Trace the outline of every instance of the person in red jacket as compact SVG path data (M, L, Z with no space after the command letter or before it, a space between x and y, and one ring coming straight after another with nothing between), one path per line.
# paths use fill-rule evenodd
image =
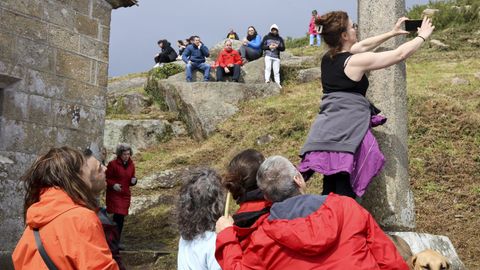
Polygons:
M242 60L240 55L238 51L234 50L232 47L232 41L229 39L227 39L224 44L225 46L223 50L219 54L216 61L218 65L216 69L216 81L224 81L224 75L231 75L234 82L238 82L240 75L240 67L242 64Z
M125 216L128 214L131 198L130 186L136 185L137 180L135 176L135 167L131 157L133 154L131 147L127 144L118 144L116 151L117 158L109 162L106 173L107 185L106 197L107 213L113 213L113 219L118 226L119 238L121 238ZM119 245L122 250L124 245Z
M24 205L26 228L13 253L12 258L15 269L48 269L45 261L40 254L35 235L37 232L45 252L55 267L62 270L85 269L92 269L117 270L118 266L113 258L105 237L101 224L96 214L97 203L91 189L98 184L91 179L99 179L105 181L105 167L100 165L99 161L87 162L81 152L68 147L50 149L46 154L38 157L22 178L26 192Z
M256 177L257 171L261 164L265 159L261 153L253 149L247 149L237 154L230 162L227 168L227 172L222 180L223 186L231 193L233 198L240 207L233 216L234 224L239 227L247 228L253 225L259 217L269 212L270 207L272 203L270 201L266 201L262 192L257 186Z
M222 269L333 269L354 269L358 270L371 269L408 270L408 267L392 242L381 229L370 214L351 198L333 194L325 195L305 195L306 184L298 170L286 158L279 156L273 156L264 161L257 172L257 184L265 195L266 199L273 202L269 215L264 215L257 220L251 233L240 243L239 239L245 236L245 230L234 226L231 217L221 217L217 222L216 229L218 233L216 245L216 257Z

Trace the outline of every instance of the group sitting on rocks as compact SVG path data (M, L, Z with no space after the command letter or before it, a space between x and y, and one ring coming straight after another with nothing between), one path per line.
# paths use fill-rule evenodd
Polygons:
M242 40L242 44L238 51L234 49L232 40L239 40L238 35L231 29L224 43L224 47L213 64L207 63L207 58L211 55L208 47L202 43L199 36L193 36L185 40L178 40L177 45L179 49L179 56L186 65L186 82L192 82L192 71L199 70L203 72L203 81L206 82L210 81L210 71L213 67L216 71L216 81L224 81L224 76L231 76L233 82L240 82L241 66L247 63L258 59L265 55L265 82L270 84L271 80L272 68L274 81L281 87L280 74L280 52L285 51L285 43L283 39L279 34L279 27L274 23L270 28L270 32L262 38L253 26L249 26L246 37ZM156 65L153 67L158 67L165 63L172 62L177 59L177 55L172 53L173 50L167 40L161 40L158 42L162 51L155 56Z

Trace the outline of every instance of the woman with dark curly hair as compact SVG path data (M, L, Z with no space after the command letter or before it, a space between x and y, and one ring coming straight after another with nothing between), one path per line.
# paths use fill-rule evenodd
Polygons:
M223 180L224 187L229 190L236 202L240 207L232 217L236 226L243 227L249 227L253 225L258 218L264 214L268 213L272 202L265 201L263 194L257 186L256 175L259 167L265 159L261 153L253 149L247 149L236 155L230 162L227 168L227 172Z
M15 269L47 269L47 262L59 269L118 269L118 265L113 259L100 222L96 214L97 203L92 191L92 189L101 183L93 183L105 176L105 168L99 165L99 161L93 162L86 160L82 153L71 147L51 148L47 153L39 157L35 161L22 177L26 193L24 203L26 228L13 253L12 257Z
M326 195L331 192L352 197L362 196L371 180L382 168L384 164L384 157L370 129L372 127L384 123L386 119L377 115L379 111L365 98L369 84L366 72L386 68L404 60L418 50L425 41L431 34L434 28L431 23L430 19L425 18L417 33L417 37L392 50L376 52L369 52L394 36L409 34L401 27L406 18L400 18L391 31L357 42L357 25L350 20L346 12L340 11L334 11L317 18L316 22L321 28L321 35L330 50L322 57L321 68L321 78L323 93L320 111L300 152L302 160L298 167L306 181L315 172L324 174L322 194Z
M214 257L216 236L215 229L215 224L218 218L223 214L225 199L225 192L221 185L221 180L217 173L211 169L199 169L190 173L183 185L180 191L179 200L177 205L178 219L178 227L181 236L179 242L179 248L177 260L178 270L193 270L198 269L217 270L221 269Z

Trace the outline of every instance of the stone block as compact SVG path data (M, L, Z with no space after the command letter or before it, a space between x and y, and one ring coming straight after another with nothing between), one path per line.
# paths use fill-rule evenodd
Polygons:
M108 26L101 25L100 28L100 33L99 40L100 40L104 42L109 43L110 37L110 27Z
M90 74L92 66L91 60L89 58L75 54L62 50L57 50L57 63L56 70L58 74L71 78L80 80L84 82L90 82Z
M61 128L78 129L79 127L80 118L81 106L77 104L60 101L53 101L53 105L54 125L57 127Z
M97 18L100 22L101 24L105 26L109 26L111 21L111 15L112 7L110 4L103 0L94 0L93 4L92 15L93 18Z
M25 93L12 90L3 90L3 96L2 100L3 104L3 115L6 119L11 120L26 120L28 117L28 103L29 95Z
M17 151L25 153L38 153L50 148L53 144L54 134L54 129L50 127L28 122L12 120L4 120L4 130L8 134L4 134L3 138L3 142L6 151Z
M8 32L12 32L27 38L32 39L44 41L47 39L47 23L31 17L28 17L5 10L3 10L2 18L0 21L0 29Z
M74 103L78 103L87 106L91 106L100 109L104 109L106 105L105 96L105 92L106 92L105 88L100 87L85 83L77 81L71 80L67 80L66 87L69 91L66 91L63 97L63 99L69 102Z
M22 66L17 64L13 64L8 62L4 62L3 59L0 59L0 75L14 78L18 80L23 80L25 77L26 71L25 67ZM7 85L0 85L3 89Z
M13 60L14 38L14 36L8 33L7 33L0 31L0 59L11 61Z
M71 8L60 1L50 1L45 6L45 20L53 24L63 27L67 28L72 29L74 25L75 12Z
M8 162L2 164L4 169L7 173L7 177L2 180L9 179L20 179L25 172L31 165L37 157L37 153L31 154L33 153L27 154L28 153L0 151L0 156L3 156L2 160L8 159L13 163Z
M48 31L48 40L51 45L59 48L74 52L79 52L79 45L80 35L75 33L53 25L50 25Z
M73 0L75 1L71 1L70 6L72 6L74 10L85 15L89 15L90 14L91 6L90 4L92 0L85 0L79 1Z
M78 33L89 36L96 39L98 38L99 25L97 20L93 19L88 16L81 14L76 14L75 19L75 28Z
M50 126L53 124L53 117L49 117L52 115L52 99L36 95L30 95L29 100L28 113L29 115L28 120L35 123Z
M11 251L3 251L3 248L4 248L7 250L12 250L6 248L8 247L0 247L0 269L5 270L14 270L14 268L11 256L13 256L12 255Z
M55 147L67 146L71 146L76 148L80 150L87 148L93 149L91 150L97 153L102 145L102 137L103 133L94 133L87 130L87 132L80 132L76 130L68 129L63 129L59 128L57 131L55 143Z
M91 107L83 107L80 111L80 117L79 126L80 130L94 134L99 134L101 131L104 125L105 119L105 115L106 113L104 108L102 109L98 109Z
M430 249L434 250L438 252L447 258L451 264L449 269L462 270L466 270L466 267L460 259L454 247L449 238L445 236L433 235L424 233L408 232L389 232L389 234L398 235L408 243L411 249L413 254L418 253L426 249Z
M32 69L37 70L53 72L54 70L54 52L53 48L41 43L27 39L22 38L18 38L15 53L15 58L18 64L23 65Z
M39 19L43 18L44 14L44 6L45 4L43 0L2 0L0 5L17 12L22 14L31 16L39 18Z
M96 84L102 87L107 87L108 83L108 63L98 62L97 63L98 69L96 76Z
M33 70L27 70L26 81L24 91L34 94L39 95L46 97L55 97L62 96L64 93L66 88L65 85L65 81L62 77L55 76L49 73L41 72Z
M0 190L2 190L2 196L0 196L0 216L2 219L0 222L0 230L2 233L2 250L13 250L23 231L23 201L24 193L20 180L5 180L0 182Z
M104 62L108 62L108 51L109 47L108 43L104 43L100 41L89 38L85 36L82 36L80 40L80 51L79 49L80 54L88 56L92 58L94 58Z

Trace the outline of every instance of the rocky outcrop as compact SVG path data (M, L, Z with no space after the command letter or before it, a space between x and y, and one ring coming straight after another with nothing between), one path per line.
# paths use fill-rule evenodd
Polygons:
M315 67L313 68L305 69L301 70L298 72L297 81L300 83L305 83L314 81L318 81L320 84L321 76L321 68L319 67Z
M108 93L112 93L122 91L120 92L124 92L130 89L143 88L146 82L146 77L144 76L139 76L131 78L125 79L124 79L116 77L112 78L108 85L107 90Z
M446 44L440 41L440 40L433 39L431 40L430 41L430 46L433 48L440 50L447 50L449 47L450 46Z
M136 92L134 91L125 93L123 92L115 92L107 94L107 112L115 114L135 114L133 115L144 113L146 112L148 107L149 107L153 104L153 100L148 96L142 93L144 89L139 89L142 91Z
M171 123L165 120L105 120L104 141L104 147L106 147L108 153L114 153L117 145L122 142L126 142L130 144L134 152L138 150L153 146L162 141L165 141L169 139L173 136L178 136L183 135L184 128L178 128L182 125L178 122L174 122L175 129L173 128Z
M180 118L186 123L189 132L197 139L205 139L215 130L217 125L221 123L237 112L239 103L251 99L271 96L280 94L280 89L275 83L265 84L249 84L224 82L208 83L191 83L166 80L162 80L158 82L158 90L163 97L169 110L178 113Z

